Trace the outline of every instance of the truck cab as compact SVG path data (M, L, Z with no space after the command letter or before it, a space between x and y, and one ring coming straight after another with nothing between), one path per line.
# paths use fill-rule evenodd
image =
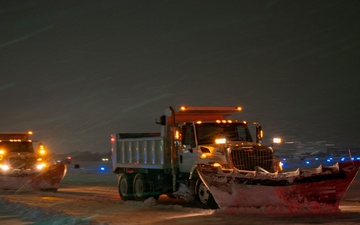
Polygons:
M191 123L186 123L179 126L180 133L178 145L179 161L179 168L180 172L191 172L193 165L197 164L216 165L225 168L229 168L232 166L227 155L227 150L224 146L255 146L256 144L252 138L246 122L240 122L228 120L219 121L199 121Z
M18 133L0 133L0 170L3 175L16 176L21 176L39 173L46 165L45 161L43 160L46 153L43 145L40 142L37 151L34 149L33 142L30 138L31 132L20 132Z
M196 166L203 165L207 166L220 167L224 169L236 168L240 170L253 170L260 168L272 172L279 170L278 164L274 164L273 149L270 147L262 146L262 130L260 124L256 122L249 123L254 126L256 139L252 137L250 130L246 121L231 120L226 118L230 114L241 111L241 107L198 107L194 108L186 107L180 107L181 111L172 115L177 122L174 127L176 131L174 136L178 157L179 173L188 172L193 173Z

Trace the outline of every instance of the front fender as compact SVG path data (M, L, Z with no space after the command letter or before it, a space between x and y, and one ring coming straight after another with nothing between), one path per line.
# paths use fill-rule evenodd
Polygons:
M195 165L193 165L189 174L189 180L191 180L191 179L199 177L198 173L196 169L198 166L196 163Z

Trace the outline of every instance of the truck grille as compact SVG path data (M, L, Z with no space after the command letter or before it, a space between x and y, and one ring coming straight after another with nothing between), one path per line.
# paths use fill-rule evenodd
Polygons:
M257 166L262 168L268 171L272 171L273 169L273 154L272 150L265 148L258 149L254 148L240 148L236 149L232 149L231 154L231 160L233 164L234 167L240 170L255 170Z
M30 158L26 157L26 158L15 157L11 157L9 161L10 161L10 166L14 169L30 169L34 168L34 167L36 160L35 158Z

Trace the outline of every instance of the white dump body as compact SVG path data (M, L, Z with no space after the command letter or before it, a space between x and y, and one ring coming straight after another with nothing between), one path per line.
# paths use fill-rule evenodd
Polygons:
M126 138L121 138L122 134L117 134L112 137L116 137L112 142L112 157L113 167L114 171L118 168L133 168L156 169L164 169L165 161L164 142L164 138L159 136L157 137L136 137L132 138L131 135L126 135Z

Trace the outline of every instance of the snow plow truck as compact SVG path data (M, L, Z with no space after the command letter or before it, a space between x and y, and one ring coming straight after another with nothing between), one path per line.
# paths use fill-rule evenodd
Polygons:
M111 135L113 172L117 174L119 195L122 200L143 200L150 197L158 198L161 194L196 202L201 208L250 207L266 207L270 206L281 207L317 207L321 204L326 204L326 210L332 209L338 210L339 203L344 194L358 172L359 162L336 164L330 167L320 167L303 170L299 169L283 173L280 160L276 158L272 147L262 145L263 131L260 123L229 119L231 115L241 111L242 107L188 107L182 106L176 111L170 106L157 123L161 126L160 133L116 133Z
M52 160L44 146L41 142L39 142L36 151L33 145L35 141L31 140L32 132L10 132L8 133L0 133L0 189L5 190L30 191L38 190L51 191L56 191L66 173L66 166L62 163L56 163Z

